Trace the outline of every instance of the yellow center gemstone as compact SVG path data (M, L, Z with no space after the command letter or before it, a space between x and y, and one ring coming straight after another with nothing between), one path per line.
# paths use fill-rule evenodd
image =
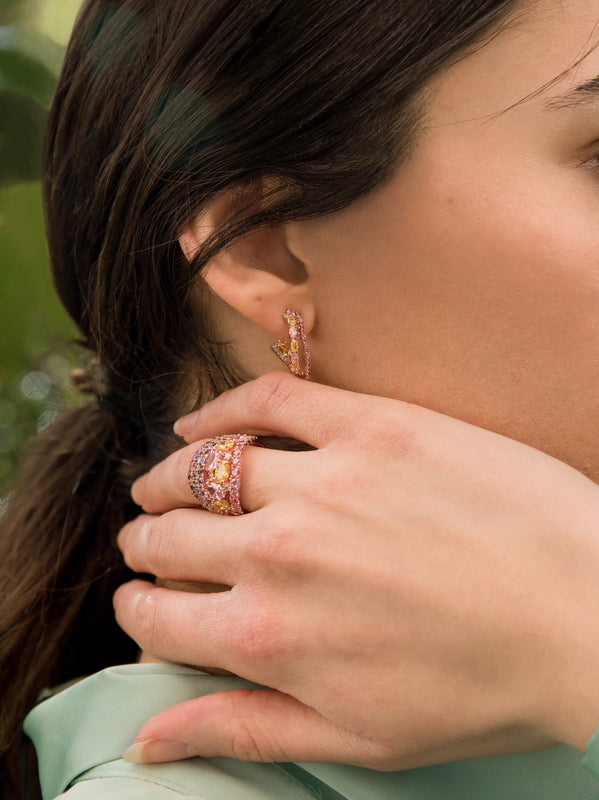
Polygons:
M224 461L219 462L219 463L214 471L214 477L217 482L221 484L228 480L230 476L231 470L230 464Z

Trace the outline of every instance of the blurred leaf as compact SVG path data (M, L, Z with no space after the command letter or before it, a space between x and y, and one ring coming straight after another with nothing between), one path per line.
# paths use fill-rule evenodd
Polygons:
M56 74L49 66L55 62L57 47L48 39L40 35L36 35L18 28L19 27L0 27L0 88L22 93L34 99L42 105L49 106L56 86Z
M58 68L62 51L46 37L15 27L0 27L0 186L5 186L15 182L35 180L40 177L43 139L47 121L47 107L51 101L56 86L56 75L52 67Z
M46 109L30 98L13 92L0 90L0 187L21 181L27 181L39 179L41 172L41 163L44 133L48 115Z
M42 353L56 344L57 336L72 337L72 327L55 293L50 273L43 219L41 189L39 183L12 187L0 191L0 316L2 323L0 338L0 368L4 377L13 380L30 362L30 356Z

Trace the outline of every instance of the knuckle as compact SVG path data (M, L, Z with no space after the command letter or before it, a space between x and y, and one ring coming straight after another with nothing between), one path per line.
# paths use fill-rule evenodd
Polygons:
M270 621L265 609L260 609L251 614L243 627L239 632L237 638L237 648L244 661L251 661L262 660L271 647L270 636L271 636Z
M165 577L165 573L172 558L175 546L178 516L178 511L168 512L156 519L147 532L146 539L146 571L158 577Z
M269 580L276 579L302 580L310 575L316 567L321 550L318 544L321 540L321 532L326 522L322 516L322 510L315 508L315 499L311 491L298 490L296 500L270 506L257 523L249 542L246 558L253 566L257 574Z
M416 456L420 451L422 445L416 425L409 420L404 420L403 425L390 428L385 438L385 452L392 454L394 458L404 460Z
M260 419L282 406L286 405L293 394L297 379L286 373L272 373L255 381L248 399L248 410L252 416L256 416Z
M384 400L378 413L365 415L364 421L358 433L360 444L364 447L371 449L373 440L377 442L383 451L392 453L399 458L409 455L419 448L419 433L422 423L419 422L416 407L406 403L399 406L396 401L388 401Z
M139 517L133 521L128 523L122 528L117 537L117 542L118 546L121 551L125 564L134 571L137 569L136 564L136 543L139 537L138 528L142 523Z
M310 483L297 488L297 497L312 505L324 507L344 508L353 504L358 493L357 488L364 485L368 477L368 470L364 469L364 459L356 460L354 452L348 447L338 447L335 453L322 450L315 454L314 466Z
M261 566L261 571L273 569L292 568L297 559L297 544L294 535L294 526L291 521L292 516L287 507L285 515L271 510L268 518L263 519L252 537L250 546L252 559Z
M135 629L132 633L134 639L143 649L149 652L155 651L157 639L157 605L155 593L152 592L139 597L135 611L135 618L134 623Z
M126 525L119 534L118 541L125 563L130 569L136 572L141 572L145 571L145 556L147 533L153 523L155 518L148 515L141 515L134 520Z
M263 599L255 604L238 629L233 638L239 659L244 664L268 663L280 658L286 654L288 650L279 619L279 615L273 613L267 600Z
M253 733L251 726L245 720L238 720L232 732L231 739L231 749L233 758L241 761L257 761L259 762L270 761L273 759L268 756L265 748L261 748L259 741Z
M260 743L260 735L258 729L254 730L248 719L244 703L252 701L253 690L237 690L222 695L222 718L228 721L221 735L226 751L230 752L233 758L242 761L272 761L272 756L264 745Z

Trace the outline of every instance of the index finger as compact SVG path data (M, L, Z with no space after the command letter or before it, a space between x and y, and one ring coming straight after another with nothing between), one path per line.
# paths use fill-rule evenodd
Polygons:
M203 407L178 421L174 431L189 442L223 433L247 433L296 439L319 449L337 440L347 438L348 432L354 430L364 413L364 396L341 389L305 381L285 373L278 372L264 376L224 393Z

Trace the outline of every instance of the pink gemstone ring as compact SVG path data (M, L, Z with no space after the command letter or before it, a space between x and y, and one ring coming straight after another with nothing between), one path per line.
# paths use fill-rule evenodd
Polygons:
M235 516L244 514L240 500L240 479L242 454L247 445L261 446L255 436L243 434L219 436L203 444L191 459L188 477L191 490L203 508L211 512L226 515Z

